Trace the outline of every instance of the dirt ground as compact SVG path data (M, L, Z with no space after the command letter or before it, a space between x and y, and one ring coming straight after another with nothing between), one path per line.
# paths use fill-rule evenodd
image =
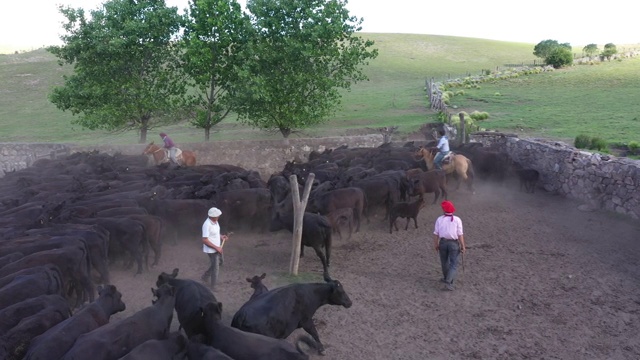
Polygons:
M468 250L454 292L443 291L439 263L432 245L433 222L441 212L439 205L429 205L421 211L417 230L411 225L404 231L404 219L399 220L400 231L389 235L388 224L379 215L348 241L335 237L331 275L342 282L353 302L350 309L328 305L319 309L315 317L321 339L327 348L325 357L314 354L310 358L328 360L417 359L640 359L640 226L637 220L599 211L587 212L577 209L580 204L539 190L534 194L521 193L512 183L505 187L479 183L475 196L465 190L451 191L449 196L463 221ZM225 262L215 295L223 304L225 323L229 324L234 313L249 297L252 291L244 278L267 272L265 283L270 289L287 283L291 233L281 231L267 234L235 233L225 247ZM112 281L121 291L128 310L113 317L124 317L151 304L151 288L160 272L180 268L180 277L198 279L207 266L207 257L202 253L199 238L183 239L178 246L166 246L159 266L135 278L130 271L112 269ZM300 265L300 276L307 281L322 281L320 261L309 248ZM177 329L177 319L174 315L173 327Z

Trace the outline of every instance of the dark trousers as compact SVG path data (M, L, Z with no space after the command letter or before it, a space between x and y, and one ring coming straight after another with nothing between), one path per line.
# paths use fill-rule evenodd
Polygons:
M202 279L204 281L210 280L210 284L212 288L215 287L218 278L220 262L221 258L221 254L216 252L217 253L207 253L210 261L210 266L207 271L203 274Z
M452 284L455 279L457 270L458 262L458 256L460 253L460 246L458 240L445 240L441 239L439 242L439 252L441 264L442 268L443 278L447 284Z

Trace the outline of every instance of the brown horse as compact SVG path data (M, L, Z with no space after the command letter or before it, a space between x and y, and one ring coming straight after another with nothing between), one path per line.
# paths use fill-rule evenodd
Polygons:
M166 149L162 148L157 145L156 146L153 141L147 145L143 152L143 155L147 155L152 157L156 165L168 162L169 161L168 152ZM196 166L196 160L195 153L191 151L183 150L180 154L176 154L176 159L179 165L184 166Z
M460 154L452 154L448 163L442 165L442 169L445 170L446 174L454 174L458 176L458 181L456 189L458 189L460 185L460 178L467 183L469 190L475 193L473 185L474 173L471 160ZM415 155L423 158L429 170L435 169L434 162L434 158L438 151L437 148L430 148L428 149L421 146L417 151Z

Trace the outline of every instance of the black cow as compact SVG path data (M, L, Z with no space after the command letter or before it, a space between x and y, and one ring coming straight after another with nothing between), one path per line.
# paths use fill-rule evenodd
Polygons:
M324 347L321 343L313 321L313 317L318 308L326 304L343 306L347 308L351 307L352 303L341 283L336 280L331 280L324 283L293 284L274 289L249 302L245 303L234 315L231 326L241 330L264 335L279 339L286 339L296 328L302 328L314 338L318 345L319 352L324 354Z
M151 339L139 345L126 355L120 358L119 360L145 360L149 359L158 360L174 360L179 357L185 348L188 340L179 332L173 332L165 339Z
M164 284L168 284L175 288L176 297L175 304L175 308L181 328L183 328L188 337L190 338L198 334L204 334L205 326L201 309L208 303L218 303L212 292L206 287L198 282L188 279L176 279L179 269L175 268L171 274L163 272L159 275L156 284L158 287Z
M325 280L330 280L329 270L332 239L332 230L331 225L326 217L305 211L303 218L303 222L300 257L304 256L304 245L313 248L323 265L323 275ZM270 228L270 231L274 232L282 229L286 229L293 233L294 221L294 216L292 212L283 210L287 207L280 203L274 210ZM326 254L323 251L324 247Z
M58 303L65 304L68 310L68 305L65 298L57 294L55 295L42 295L24 300L7 307L0 310L0 334L7 334L8 331L19 324L23 319L33 315L54 304Z
M314 342L306 336L301 336L297 341L295 346L287 341L273 338L255 333L247 332L225 325L220 322L222 307L222 303L208 303L203 310L206 327L206 340L207 344L216 348L232 358L236 360L307 360L309 357L300 348L298 342L304 342L313 347L316 346Z
M112 284L107 286L98 288L98 298L92 303L77 311L74 315L51 328L41 335L32 340L24 360L42 360L59 359L71 348L78 337L108 323L110 316L120 311L124 311L126 307L121 298L122 294Z
M127 318L115 322L111 322L79 337L71 348L61 360L82 360L87 359L87 354L91 354L91 360L104 360L117 359L125 355L139 345L150 339L163 339L168 336L173 314L175 299L175 289L168 285L164 285L157 289L152 289L153 294L158 298L153 305L139 311Z
M412 202L401 202L394 204L391 209L390 216L390 234L394 226L396 231L399 231L396 223L397 217L406 218L405 230L409 229L408 228L408 224L412 218L414 221L415 228L418 228L417 221L417 217L420 211L425 205L424 199L421 195L418 199Z
M62 274L57 266L49 264L45 264L47 265L30 267L10 274L4 277L0 278L0 309L20 302L33 297L56 294L64 296L65 292L65 285Z
M234 360L219 350L213 347L197 342L189 341L186 347L187 349L187 356L188 360Z
M318 212L322 215L326 215L338 209L345 208L350 208L353 212L353 216L356 226L355 232L359 232L360 228L361 219L366 208L367 199L363 189L356 187L349 187L325 191L320 188L318 188L309 195L308 208L310 212Z
M266 277L266 273L261 274L263 275L258 276L256 275L250 278L248 277L247 276L246 281L250 283L251 288L255 290L254 291L249 300L249 301L254 299L260 295L269 291L267 287L262 283L262 280Z
M71 311L68 303L66 299L57 295L47 296L44 306L40 305L35 305L37 309L35 313L27 315L23 318L14 326L0 337L0 358L6 360L18 360L23 358L27 350L32 339L48 330L48 329L71 316Z

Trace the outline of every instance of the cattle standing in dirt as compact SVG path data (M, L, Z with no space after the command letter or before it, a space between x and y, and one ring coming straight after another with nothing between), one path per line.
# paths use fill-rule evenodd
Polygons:
M221 351L235 360L307 360L309 357L302 351L298 345L299 342L304 342L309 346L314 347L315 343L305 335L298 338L295 346L287 341L254 333L242 331L232 327L222 324L220 321L222 309L222 304L208 303L203 310L207 329L206 340L207 344Z
M324 347L321 342L313 321L313 317L318 308L326 304L343 306L347 308L351 307L352 303L341 283L336 280L331 280L324 283L293 284L274 289L243 305L234 316L231 326L244 331L260 334L279 339L286 339L296 328L302 328L314 338L318 345L318 351L324 354Z
M181 328L183 328L189 339L195 335L200 334L204 334L205 327L204 320L201 309L209 302L218 303L212 292L205 286L193 280L187 279L176 279L179 269L176 268L169 274L162 272L158 277L156 284L159 287L164 284L168 284L175 288L175 308Z
M78 337L108 323L111 315L121 311L124 311L126 307L121 298L121 294L112 284L98 289L99 297L92 303L86 306L64 321L51 328L41 335L33 339L24 360L48 360L59 359L71 348Z
M447 200L446 178L446 174L444 170L436 170L438 169L425 172L421 172L410 175L409 178L413 185L412 191L411 195L423 197L425 193L434 193L434 199L432 204L436 204L441 192L443 198Z
M117 359L125 355L139 345L150 339L163 339L168 336L173 315L175 300L175 289L168 285L164 285L157 289L152 289L153 294L158 298L153 305L139 311L127 318L109 323L79 337L71 348L61 360L86 360L89 353L92 360L104 360Z
M303 221L300 256L304 257L304 246L312 247L322 263L323 267L323 275L325 280L330 280L329 270L332 239L332 230L331 225L326 217L314 213L304 212ZM287 207L280 204L274 208L273 215L271 222L270 231L278 231L282 229L286 229L293 233L293 228L294 216L292 212L284 210ZM323 252L323 247L327 253Z
M524 188L525 192L530 193L535 193L535 188L539 180L540 175L538 171L533 169L518 169L514 171L518 177L520 186L519 187L520 191Z
M408 224L412 218L414 220L414 224L416 229L418 228L417 221L417 217L420 211L425 205L424 199L421 195L418 199L412 202L400 202L393 205L391 209L390 216L390 228L389 232L392 233L392 228L395 227L395 230L398 231L396 221L398 217L402 218L406 218L405 230L409 229L408 228Z

